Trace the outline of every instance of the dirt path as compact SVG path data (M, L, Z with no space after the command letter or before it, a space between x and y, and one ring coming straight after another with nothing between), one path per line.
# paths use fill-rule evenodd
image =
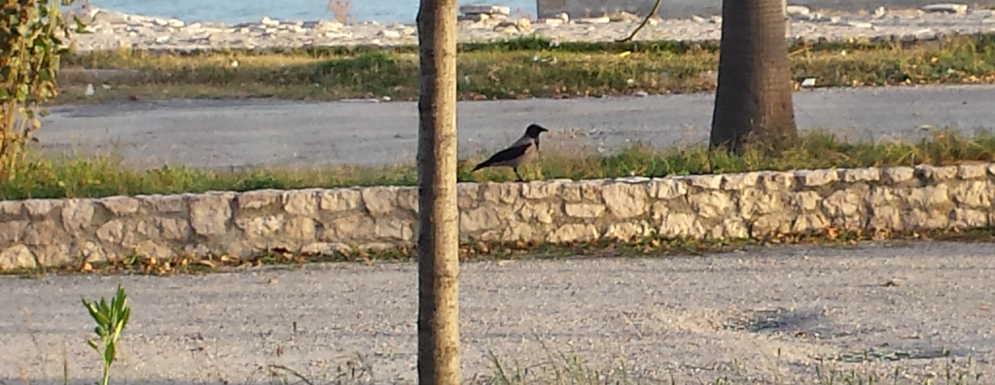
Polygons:
M417 134L417 112L415 103L300 103L280 101L226 101L182 100L159 102L128 102L124 104L89 106L65 106L54 108L38 135L45 150L57 153L113 150L129 164L153 168L165 162L198 167L226 167L264 164L300 167L324 164L381 165L403 163L414 164ZM543 142L547 149L572 150L581 145L585 151L626 147L636 141L658 146L707 141L713 106L713 94L594 99L464 102L459 105L460 152L465 156L502 147L521 135L526 125L535 121L553 129ZM970 132L976 127L992 127L995 86L978 85L974 86L825 89L795 93L796 120L801 129L817 128L830 129L854 139L919 136L921 125L950 126Z
M983 374L989 381L995 374L995 284L995 252L989 244L916 243L892 247L869 245L854 249L819 249L793 247L702 257L536 261L465 264L462 276L464 375L490 374L488 355L491 351L508 364L532 365L546 360L540 341L553 351L583 358L592 368L606 368L622 362L641 379L709 381L725 376L733 383L746 383L746 379L796 379L815 384L817 369L888 375L900 367L903 384L932 372L970 375ZM78 297L110 296L119 281L130 291L134 314L115 375L130 384L197 383L269 383L258 367L282 364L324 384L336 375L336 368L359 358L372 368L376 383L412 383L415 375L416 274L412 263L377 266L330 265L295 271L277 270L179 277L54 277L38 279L0 278L0 347L0 383L20 385L21 369L32 384L61 383L62 345L67 344L71 384L92 383L98 373L98 358L83 341L93 329ZM891 355L900 360L853 364L830 359L867 350L878 356Z

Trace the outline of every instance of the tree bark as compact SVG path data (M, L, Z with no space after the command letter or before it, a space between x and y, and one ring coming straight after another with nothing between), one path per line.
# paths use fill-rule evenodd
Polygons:
M723 21L721 38L718 80L711 132L711 145L739 152L746 143L762 144L776 151L797 138L797 129L793 111L791 75L787 52L782 0L724 0L722 10Z
M457 0L421 0L417 21L418 28L420 72L418 164L418 192L419 196L418 253L419 306L418 319L418 361L419 383L425 385L460 385L459 297L458 224L457 191L456 70Z

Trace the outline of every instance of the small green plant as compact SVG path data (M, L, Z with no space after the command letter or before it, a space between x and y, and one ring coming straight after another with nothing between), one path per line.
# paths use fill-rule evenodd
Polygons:
M127 303L126 293L119 284L116 293L109 305L103 297L99 302L89 302L85 299L81 300L96 323L95 332L100 339L88 338L87 343L100 354L103 362L103 372L101 385L108 385L110 376L110 368L116 358L117 342L129 319L131 310Z

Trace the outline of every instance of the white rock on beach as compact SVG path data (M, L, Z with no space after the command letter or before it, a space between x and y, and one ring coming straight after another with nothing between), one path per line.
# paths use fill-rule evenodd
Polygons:
M488 14L493 15L495 14L510 15L511 11L511 8L507 6L495 5L464 5L459 8L459 12L463 14Z
M228 24L204 21L191 22L123 13L93 7L84 17L88 29L94 33L72 35L70 40L76 43L78 51L106 50L128 47L153 50L266 49L279 47L379 45L390 46L417 44L417 31L413 23L388 23L390 28L372 21L344 24L330 20L298 21L273 19L267 16L255 22ZM936 11L925 11L921 9L889 9L885 19L883 7L873 13L851 14L836 12L830 17L809 10L807 15L791 19L792 36L811 39L845 40L854 38L869 39L931 39L939 35L991 33L995 18L991 12L973 12L965 18L966 8L958 4L943 3L925 7ZM509 20L509 7L486 5L461 6L467 15L481 15L459 23L458 42L481 42L507 38L508 34L534 33L538 37L564 42L576 41L609 42L629 35L641 19L603 15L572 19L562 14L538 20L522 19ZM651 40L714 41L720 39L722 18L716 14L706 18L672 19L652 18L634 40ZM792 11L802 15L807 7L793 6Z
M925 12L938 12L949 13L962 14L967 12L968 8L968 4L952 3L938 3L934 4L928 5L922 8Z
M807 15L811 12L809 8L805 6L795 5L788 5L785 10L788 15Z

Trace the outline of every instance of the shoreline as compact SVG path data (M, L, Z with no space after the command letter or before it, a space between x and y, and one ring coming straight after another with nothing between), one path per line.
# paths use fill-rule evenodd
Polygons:
M329 19L305 21L263 18L258 22L234 24L215 22L199 22L187 23L181 20L123 13L108 9L92 7L80 15L90 33L72 35L70 41L76 43L76 52L84 52L128 49L159 51L208 51L254 49L297 48L316 46L377 46L388 47L417 45L417 31L415 25L396 22L386 24L370 21L346 24ZM800 6L789 6L792 38L839 40L857 39L880 40L932 40L942 35L995 33L995 10L958 7L937 11L926 11L922 9L887 9L880 7L874 11L853 13L828 10L814 10ZM608 42L628 36L641 20L640 16L624 13L577 19L561 18L528 19L510 17L499 13L473 17L460 17L458 42L462 43L498 41L533 35L558 42ZM721 30L721 17L716 15L677 19L652 19L636 37L634 41L718 41Z

